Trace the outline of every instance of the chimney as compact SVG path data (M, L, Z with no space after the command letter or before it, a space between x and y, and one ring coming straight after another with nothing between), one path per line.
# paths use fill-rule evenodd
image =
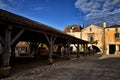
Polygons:
M103 23L103 27L106 28L106 24L107 25L105 20Z

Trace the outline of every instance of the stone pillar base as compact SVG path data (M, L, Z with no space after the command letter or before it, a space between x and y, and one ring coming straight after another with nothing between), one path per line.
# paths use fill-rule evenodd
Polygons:
M3 78L11 76L10 75L10 71L11 67L9 66L7 67L0 67L0 78Z
M48 64L53 64L53 59L48 59Z

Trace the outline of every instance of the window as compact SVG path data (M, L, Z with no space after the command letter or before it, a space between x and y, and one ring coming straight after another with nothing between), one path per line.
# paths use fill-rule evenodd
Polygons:
M92 30L92 28L90 28L90 33Z
M74 27L71 27L70 30L71 33L73 33Z
M118 28L115 28L115 32L117 33L118 32Z
M94 39L93 36L89 36L88 39L91 43Z
M115 39L119 39L120 37L120 33L115 33Z
M72 31L74 28L75 27L71 27Z

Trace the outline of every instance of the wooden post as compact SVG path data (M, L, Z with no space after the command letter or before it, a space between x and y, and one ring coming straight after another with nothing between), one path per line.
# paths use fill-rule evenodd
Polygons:
M48 61L49 64L53 64L52 53L53 55L53 46L56 39L56 36L52 34L51 35L49 34L50 35L45 34L46 37L48 41L48 46L49 50L48 59L49 63Z
M70 60L71 56L70 51L70 47L71 41L69 40L68 39L66 47L67 49L67 55L68 53L67 59Z
M65 48L63 44L61 47L61 57L62 59L65 55Z
M79 51L79 44L77 44L77 58L81 57L80 56Z
M10 68L9 64L10 60L10 46L11 38L12 26L8 26L5 30L5 39L4 37L5 41L4 39L5 43L6 44L3 44L2 58L1 66L0 71L0 76L5 76L3 77L8 76L9 76L9 72Z
M85 56L86 52L86 48L84 43L83 45L83 56Z
M79 42L76 47L75 43L74 45L77 49L77 58L79 58L80 54L79 50L80 52L79 47Z
M17 44L18 43L14 43L11 47L11 52L10 61L10 65L13 65L15 60L15 48Z
M0 35L0 41L2 45L5 44L3 37Z
M53 44L52 39L51 37L49 44L49 51L48 60L51 65L53 62L52 56L53 52Z
M11 37L12 27L11 26L7 26L9 27L5 29L5 43L3 47L2 60L2 67L4 67L9 66L10 54L10 47Z

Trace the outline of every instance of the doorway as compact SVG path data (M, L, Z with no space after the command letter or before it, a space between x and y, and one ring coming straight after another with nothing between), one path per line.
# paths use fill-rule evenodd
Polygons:
M114 45L109 45L109 54L115 54L116 46Z

